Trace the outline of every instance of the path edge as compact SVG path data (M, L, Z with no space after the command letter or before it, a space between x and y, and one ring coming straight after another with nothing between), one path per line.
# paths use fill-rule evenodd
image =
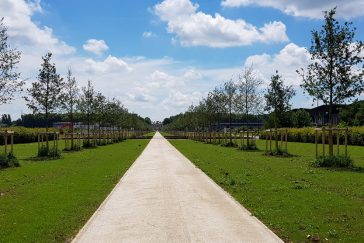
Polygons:
M180 155L181 155L194 167L214 185L221 191L229 198L239 207L248 214L260 225L265 229L266 229L271 236L281 242L284 243L284 241L266 225L256 217L246 208L239 202L229 193L226 191L211 178L200 168L189 159L172 144L171 145L170 141L163 136L163 137L170 145L172 147L177 150ZM184 139L187 140L189 139Z
M144 152L151 141L154 138L155 134L152 139L150 139L148 143L143 150L139 155L133 162L127 170L122 176L119 181L118 181L110 192L107 196L95 211L92 215L82 227L82 228L79 229L77 233L70 241L71 243L75 243L79 241L79 239L87 229L88 227L92 222L94 218L96 218L100 211L102 207L106 204L109 199L114 193L118 186L125 178L130 171L135 165L135 163Z

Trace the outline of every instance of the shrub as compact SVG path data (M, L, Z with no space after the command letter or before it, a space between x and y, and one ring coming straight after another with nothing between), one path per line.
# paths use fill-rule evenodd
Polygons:
M240 151L241 150L258 150L258 149L255 142L253 141L249 141L249 143L247 144L243 144L245 145L239 146Z
M81 150L81 146L78 144L74 143L72 147L64 148L65 151L80 151Z
M233 142L228 142L220 144L225 147L237 147L238 145Z
M7 154L9 155L1 154L0 155L0 168L17 167L21 166L20 165L19 162L15 156L11 153Z
M342 167L348 168L353 167L353 162L351 158L347 156L339 155L335 156L331 156L333 157L327 156L323 157L323 156L318 157L313 163L313 166L318 167L331 167L344 168Z
M83 148L95 148L97 145L91 140L87 141L89 140L85 140L83 143Z
M61 152L57 149L55 147L49 148L48 148L45 146L41 146L39 150L38 151L38 157L43 158L47 157L50 158L58 158L61 156Z

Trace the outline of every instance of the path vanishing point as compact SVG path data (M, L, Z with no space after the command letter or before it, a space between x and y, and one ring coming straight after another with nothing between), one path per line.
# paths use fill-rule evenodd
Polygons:
M120 181L75 238L73 242L283 242L275 234L243 207L170 144L158 131L143 152L125 174Z

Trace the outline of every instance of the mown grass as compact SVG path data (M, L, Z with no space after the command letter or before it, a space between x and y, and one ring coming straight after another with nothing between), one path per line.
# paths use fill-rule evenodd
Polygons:
M263 155L263 151L250 152L187 140L169 140L173 145L241 203L285 241L303 242L314 236L322 241L335 242L339 241L350 242L363 242L364 236L364 170L359 168L354 170L342 169L333 169L315 168L309 165L314 158L314 144L289 143L289 152L297 156L287 158L268 156ZM349 146L349 153L357 167L364 167L364 147ZM258 141L258 148L265 149L265 141Z
M145 147L149 140L128 140L123 142L93 149L85 149L79 152L62 153L62 158L57 160L36 161L29 159L36 155L37 144L20 144L15 146L15 154L20 161L21 167L0 170L0 242L62 242L69 241L85 223Z

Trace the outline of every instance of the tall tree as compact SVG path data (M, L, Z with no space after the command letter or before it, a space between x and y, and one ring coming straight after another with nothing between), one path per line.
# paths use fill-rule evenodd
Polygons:
M248 116L251 114L260 114L263 109L263 98L261 94L258 89L262 84L262 80L258 79L254 71L253 66L244 68L241 74L239 74L237 86L238 90L238 96L237 94L236 104L237 110L241 111L245 116L245 120L247 124L248 121Z
M232 144L232 128L231 130L232 124L232 113L234 109L234 102L236 95L237 87L233 80L231 78L230 80L224 83L222 91L223 91L225 104L224 105L224 106L226 110L229 115L229 136L230 144Z
M275 75L272 75L270 84L266 94L265 93L266 104L265 111L272 112L274 124L275 131L276 145L276 149L278 149L277 129L279 125L279 121L284 115L287 112L291 109L290 101L292 97L293 97L295 93L292 86L285 86L283 82L282 76L279 75L277 70Z
M68 118L71 124L71 149L75 148L74 147L74 141L73 137L74 129L74 114L76 107L76 106L78 99L79 94L79 90L76 79L73 75L72 77L72 71L70 67L67 72L67 78L65 84L63 104L64 108L68 114Z
M309 51L311 55L312 63L307 66L307 71L302 69L298 72L301 76L303 80L302 86L308 94L314 97L314 100L320 100L325 104L329 105L329 125L331 128L333 121L332 113L333 111L333 105L342 103L353 98L364 91L364 66L362 65L364 58L363 54L364 50L363 42L354 40L356 28L352 28L352 22L345 22L341 24L335 18L336 8L329 11L325 11L325 22L320 31L312 31L312 42ZM332 131L329 129L329 155L333 156L333 146Z
M13 100L15 92L20 91L25 82L19 80L20 73L16 72L16 65L20 62L21 53L15 49L12 49L8 44L7 28L3 22L4 18L1 18L0 21L0 104L5 104Z
M95 93L94 88L91 81L89 80L86 87L82 87L82 90L81 95L79 101L77 105L79 111L81 112L85 119L87 123L87 142L89 146L90 144L90 123L94 121L93 117L95 113L95 105L94 107L95 99Z
M36 113L45 113L46 128L46 132L48 132L48 128L49 114L55 111L62 104L64 83L62 78L57 73L55 64L51 62L52 53L48 53L42 57L43 62L39 71L38 77L38 81L32 83L32 88L27 89L29 96L24 98L27 102L27 106ZM48 142L48 136L46 136L47 140L47 151L49 147Z
M101 129L102 125L106 125L107 120L107 115L108 109L107 111L108 106L107 105L108 103L106 98L101 92L97 92L95 95L94 104L95 112L95 116L97 120L98 124L98 128L99 144L101 143Z

